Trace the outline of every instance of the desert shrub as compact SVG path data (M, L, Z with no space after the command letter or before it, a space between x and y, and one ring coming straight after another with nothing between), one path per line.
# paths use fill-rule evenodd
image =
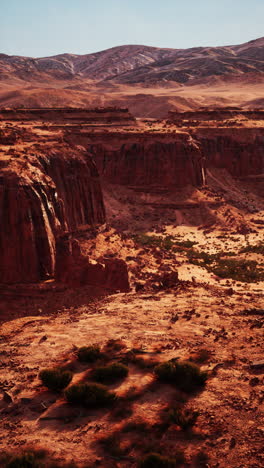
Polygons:
M141 468L174 468L178 466L178 465L182 463L181 461L176 459L177 458L171 458L164 456L161 455L157 453L152 453L148 455L144 458L144 459L140 461L139 466Z
M127 376L129 371L127 366L121 363L113 363L106 366L97 367L93 372L93 378L97 381L103 383L111 383L116 381Z
M65 397L68 402L72 404L78 404L87 407L101 407L110 404L115 400L116 396L114 392L109 392L107 388L101 384L85 383L71 385L65 392Z
M192 251L187 252L187 256L190 262L191 263L200 266L205 267L212 264L214 262L220 257L220 254L209 254L206 252L199 252L194 250L190 250Z
M249 244L245 247L240 250L241 253L255 253L264 255L264 244L262 243L260 243L256 245L249 245Z
M191 241L188 239L185 241L175 241L175 244L180 247L189 248L191 248L196 244L198 243L195 241Z
M151 248L158 247L165 250L171 250L174 244L173 239L170 235L165 237L153 235L142 234L138 234L133 236L132 235L133 240L138 244L142 246L149 247Z
M201 371L198 366L190 362L186 361L179 362L175 360L171 360L160 364L154 370L156 375L159 380L166 383L170 383L175 385L181 390L187 393L193 392L200 387L204 386L207 378L207 374Z
M173 408L169 410L168 417L168 422L175 424L185 431L191 429L195 424L197 420L199 415L199 411L193 411L189 409L177 408Z
M72 379L72 373L69 371L60 368L56 368L54 369L44 369L39 373L39 377L43 384L45 386L49 389L53 391L60 391L67 387L71 381Z
M81 362L89 362L87 363L93 362L98 359L101 355L100 349L99 347L95 345L90 345L92 346L86 346L79 348L77 352L78 360Z

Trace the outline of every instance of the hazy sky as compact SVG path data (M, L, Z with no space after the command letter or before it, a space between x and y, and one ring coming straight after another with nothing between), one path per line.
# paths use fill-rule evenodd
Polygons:
M66 52L81 54L89 53L124 44L141 44L161 47L184 48L208 45L214 46L219 45L238 44L264 36L264 0L0 0L0 52L15 55L23 55L36 57L53 55Z

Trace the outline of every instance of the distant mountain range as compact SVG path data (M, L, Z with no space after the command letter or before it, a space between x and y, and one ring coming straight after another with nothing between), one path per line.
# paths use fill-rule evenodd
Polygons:
M175 82L180 84L191 83L198 79L202 79L212 76L231 75L229 74L239 75L247 73L264 73L264 37L241 45L218 47L197 47L189 49L168 49L136 45L128 45L116 47L99 52L85 55L65 54L41 58L32 58L0 54L0 65L1 81L12 77L24 81L63 79L64 80L87 79L99 82L108 80L118 83L136 84L140 83L157 84L168 82Z
M152 47L141 45L125 45L90 54L80 55L66 53L54 56L41 58L33 58L0 54L0 106L15 105L21 104L42 106L71 105L87 106L93 104L103 104L112 100L117 102L129 87L128 100L132 95L150 92L153 97L153 88L159 94L158 90L165 89L169 90L164 94L171 95L173 89L179 91L181 99L178 103L185 108L189 108L184 100L189 87L211 88L217 86L224 86L228 83L233 83L236 87L241 83L245 86L259 86L264 84L264 37L240 45L217 47L198 47L187 49L170 49ZM190 107L196 107L198 99L189 97ZM257 100L257 104L262 103L259 90L253 97Z

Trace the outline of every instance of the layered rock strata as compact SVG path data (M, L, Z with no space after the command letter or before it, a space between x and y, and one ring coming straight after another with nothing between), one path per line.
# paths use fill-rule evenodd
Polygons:
M262 174L264 173L264 132L262 128L246 128L242 129L238 128L227 129L215 128L199 128L193 132L193 136L198 140L203 154L206 160L206 167L226 168L232 176L239 177L243 177Z
M204 158L199 146L195 140L188 134L182 133L174 137L161 135L145 135L145 138L140 137L136 138L129 137L123 141L121 137L119 145L115 143L111 148L109 140L104 143L87 144L87 148L89 152L95 160L99 171L102 178L111 183L116 184L148 187L153 186L162 186L177 189L187 185L200 186L205 182L204 162Z
M94 163L88 155L84 156L81 152L65 152L65 148L58 152L25 156L18 159L13 158L8 161L2 161L0 181L0 283L12 283L35 282L54 277L56 257L56 239L65 232L74 231L92 224L102 224L105 220L105 213L100 184L97 171Z

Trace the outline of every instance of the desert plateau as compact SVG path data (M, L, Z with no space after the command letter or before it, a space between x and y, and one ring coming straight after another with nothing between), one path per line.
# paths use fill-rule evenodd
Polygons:
M264 311L264 108L263 87L264 65L264 37L238 46L165 49L143 46L122 46L88 55L64 54L38 59L0 54L0 382L0 468L96 468L262 468L264 463L264 372L263 339Z

